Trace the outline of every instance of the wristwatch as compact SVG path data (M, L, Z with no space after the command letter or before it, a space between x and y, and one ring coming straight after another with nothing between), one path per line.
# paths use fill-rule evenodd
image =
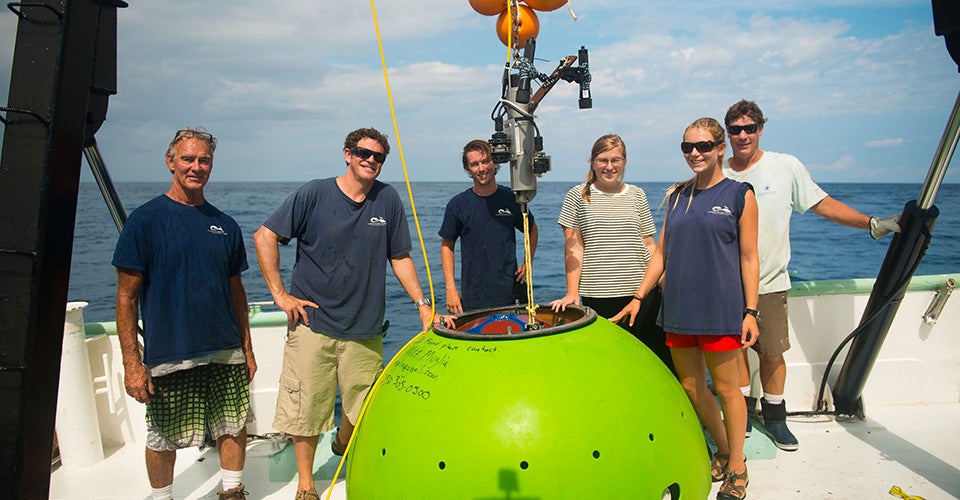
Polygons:
M748 308L744 308L744 315L751 315L758 319L759 319L760 315L759 311L755 309Z
M429 298L424 297L423 299L418 300L414 302L415 305L415 309L419 310L420 307L424 305L430 306L431 302Z

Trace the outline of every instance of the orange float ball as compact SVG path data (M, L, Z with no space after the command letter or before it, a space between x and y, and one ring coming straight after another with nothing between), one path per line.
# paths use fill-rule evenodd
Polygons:
M535 12L529 7L525 5L519 5L519 23L518 34L519 42L513 39L513 45L523 49L528 39L537 37L539 30L539 20ZM511 11L504 11L499 16L496 23L496 30L499 38L503 44L509 47L508 42L508 36L513 30ZM512 11L515 16L517 11Z
M531 8L538 11L552 11L558 9L568 3L568 0L522 0Z
M507 5L507 0L469 0L471 7L477 12L482 15L491 16L499 14L505 10Z

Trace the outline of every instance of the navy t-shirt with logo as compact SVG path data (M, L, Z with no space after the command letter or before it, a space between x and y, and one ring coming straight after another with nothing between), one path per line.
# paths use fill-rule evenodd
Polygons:
M119 237L112 262L113 266L140 271L143 275L140 302L143 323L144 363L149 364L186 360L241 346L241 337L231 293L230 278L238 275L248 268L242 234L238 223L209 203L198 206L183 205L162 194L142 205L132 212Z
M456 195L448 202L439 234L445 240L456 241L459 237L461 250L461 271L460 290L462 307L466 310L512 305L517 298L526 303L525 286L515 286L515 273L517 266L516 230L523 231L523 218L520 207L512 191L504 186L498 186L498 190L489 196L481 196L469 189ZM531 213L528 224L532 225L534 220Z
M310 181L299 188L264 222L264 226L279 235L284 245L293 239L297 239L297 255L291 276L290 294L314 302L319 308L306 308L312 331L339 338L355 339L374 338L381 335L385 309L386 266L389 260L410 253L412 246L404 208L396 189L377 180L364 200L358 203L349 198L339 188L334 177Z

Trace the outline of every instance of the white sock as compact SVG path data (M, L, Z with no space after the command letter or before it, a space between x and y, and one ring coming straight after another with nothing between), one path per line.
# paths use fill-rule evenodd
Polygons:
M751 387L749 384L748 386L744 386L740 387L740 389L742 393L745 397L750 397L751 391Z
M153 500L173 500L172 489L172 484L171 484L161 488L151 488L152 492L152 496Z
M242 483L242 476L243 472L242 470L236 471L226 470L221 467L221 472L222 488L224 491L229 490L238 486Z
M778 405L783 402L784 398L783 399L783 394L775 395L764 392L763 399L767 401L767 403L774 405Z

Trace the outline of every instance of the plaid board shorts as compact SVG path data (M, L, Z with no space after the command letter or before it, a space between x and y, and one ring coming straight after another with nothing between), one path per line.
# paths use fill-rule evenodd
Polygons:
M249 384L245 364L207 364L153 378L154 392L146 406L147 448L154 451L170 451L204 444L204 432L208 431L214 440L225 435L237 436L242 432L251 415Z

